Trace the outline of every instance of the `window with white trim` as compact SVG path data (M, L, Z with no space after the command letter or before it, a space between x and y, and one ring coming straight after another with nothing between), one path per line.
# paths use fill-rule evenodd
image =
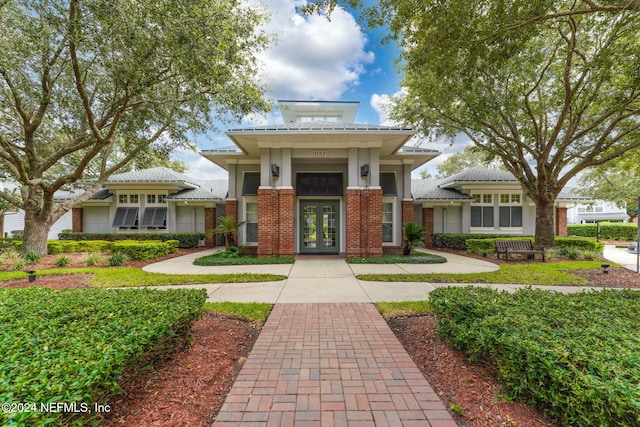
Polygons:
M393 242L393 202L389 201L383 201L382 206L382 243L388 243Z
M492 194L472 194L473 200L471 207L471 227L494 227L494 211Z
M499 216L499 225L501 228L518 227L522 227L522 211L521 194L510 194L506 193L500 195Z
M258 243L258 203L253 201L247 201L245 205L245 226L246 234L245 239L246 243Z

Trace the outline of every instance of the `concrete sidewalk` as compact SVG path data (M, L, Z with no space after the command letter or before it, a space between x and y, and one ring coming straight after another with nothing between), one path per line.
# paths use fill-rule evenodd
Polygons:
M621 265L624 267L633 271L637 271L637 254L633 252L629 252L627 249L617 248L613 245L606 245L603 252L604 258L610 261Z
M493 271L499 268L496 264L463 256L434 251L428 252L447 257L448 262L443 264L348 264L342 256L299 256L294 264L246 266L200 267L191 265L194 259L214 251L204 251L150 265L143 269L149 271L165 273L187 273L191 274L248 272L253 273L268 273L286 275L288 279L272 282L184 285L178 287L187 288L207 289L208 301L219 302L227 301L240 302L288 303L368 303L384 301L410 301L425 300L430 292L438 287L457 286L485 286L508 291L514 291L527 285L502 284L498 285L478 284L463 284L412 282L374 282L356 279L356 275L370 273L390 274L395 273L415 273L446 272L467 273ZM569 293L583 291L584 287L564 286L544 286L543 289Z

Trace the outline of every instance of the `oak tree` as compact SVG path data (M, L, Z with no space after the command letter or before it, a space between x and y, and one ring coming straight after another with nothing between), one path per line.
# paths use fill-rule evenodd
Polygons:
M0 170L3 179L16 183L20 190L18 195L0 191L0 198L25 211L23 252L45 253L47 233L51 225L73 206L90 198L115 171L144 155L166 160L175 147L188 147L193 135L211 128L215 122L239 118L253 111L263 111L268 108L263 98L264 89L257 79L256 53L266 46L270 40L257 28L266 18L262 12L233 0L191 0L187 2L168 0L1 0L0 5ZM54 203L54 193L86 179L94 178L90 185L62 203Z

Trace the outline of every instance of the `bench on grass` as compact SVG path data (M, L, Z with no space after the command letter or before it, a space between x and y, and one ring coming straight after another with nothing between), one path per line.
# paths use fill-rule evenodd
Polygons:
M535 255L537 254L541 255L543 263L545 260L544 248L540 249L534 249L532 242L528 239L524 240L496 240L495 243L497 256L500 260L500 254L504 254L507 261L509 260L509 256L513 254L533 255L535 261Z

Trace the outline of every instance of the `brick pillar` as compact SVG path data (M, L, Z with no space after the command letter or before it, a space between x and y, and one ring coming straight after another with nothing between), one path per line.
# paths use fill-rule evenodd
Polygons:
M364 190L356 189L347 189L346 200L346 257L358 257L379 256L383 254L382 243L382 189L369 189L366 195Z
M216 226L216 208L214 207L211 208L205 207L205 232L214 229ZM212 235L205 237L205 247L214 247L216 242L216 236L212 234Z
M278 196L278 256L286 257L294 255L294 237L295 233L294 222L294 210L295 202L294 191L291 187L287 189L278 189Z
M72 208L72 232L83 232L83 208Z
M402 226L403 230L406 224L410 222L415 222L414 203L412 199L406 199L402 201Z
M425 231L425 247L432 248L433 244L432 235L434 231L434 208L424 208L423 206L422 213L422 225Z
M556 209L556 236L566 236L568 232L567 225L567 212L568 208L558 207Z
M271 189L258 189L258 242L257 255L260 257L267 257L274 256L277 251L277 235L278 231L277 210L277 194L273 195Z
M238 220L238 201L234 199L229 199L225 200L225 215L228 216L232 216Z

